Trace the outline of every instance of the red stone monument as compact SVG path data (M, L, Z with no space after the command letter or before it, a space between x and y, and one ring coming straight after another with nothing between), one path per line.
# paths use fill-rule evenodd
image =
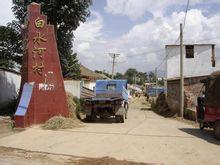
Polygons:
M61 68L53 25L48 25L46 16L41 14L40 4L35 3L31 3L28 7L28 12L26 20L24 32L23 32L25 49L24 53L22 69L22 79L21 84L20 99L19 104L17 110L15 114L15 123L16 127L25 127L29 126L33 124L38 124L43 123L49 119L54 116L61 115L67 118L68 112L67 101L64 86Z

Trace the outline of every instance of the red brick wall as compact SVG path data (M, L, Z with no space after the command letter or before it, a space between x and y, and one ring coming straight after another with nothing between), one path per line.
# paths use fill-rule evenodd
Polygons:
M199 94L203 85L204 84L200 83L200 80L208 76L203 76L203 77L185 78L184 83L184 96L185 102L184 104L185 108L195 110L196 106L196 101ZM167 102L169 107L172 112L176 112L179 113L180 111L180 81L178 80L168 80L167 83Z

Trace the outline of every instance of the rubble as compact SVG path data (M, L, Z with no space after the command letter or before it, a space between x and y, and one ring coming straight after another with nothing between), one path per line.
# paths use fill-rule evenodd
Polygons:
M151 106L152 110L161 115L165 117L171 117L175 115L177 113L175 113L171 111L170 110L166 101L166 97L164 93L160 93L157 99L156 98L156 102L154 101L152 101Z

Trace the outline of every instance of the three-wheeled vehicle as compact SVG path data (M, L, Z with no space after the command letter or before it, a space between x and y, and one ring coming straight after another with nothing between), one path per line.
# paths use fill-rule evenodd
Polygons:
M206 127L213 128L214 130L215 137L219 140L220 140L220 71L219 71L212 73L209 77L202 80L201 81L204 85L200 93L203 95L197 98L197 121L198 121L200 125L200 129L204 129Z

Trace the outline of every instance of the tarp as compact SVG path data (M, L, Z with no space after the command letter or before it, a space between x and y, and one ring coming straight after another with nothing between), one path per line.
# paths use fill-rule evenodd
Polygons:
M208 106L215 107L219 107L220 105L220 74L219 76L215 76L215 78L210 79L210 80L206 85L205 101L206 105Z

